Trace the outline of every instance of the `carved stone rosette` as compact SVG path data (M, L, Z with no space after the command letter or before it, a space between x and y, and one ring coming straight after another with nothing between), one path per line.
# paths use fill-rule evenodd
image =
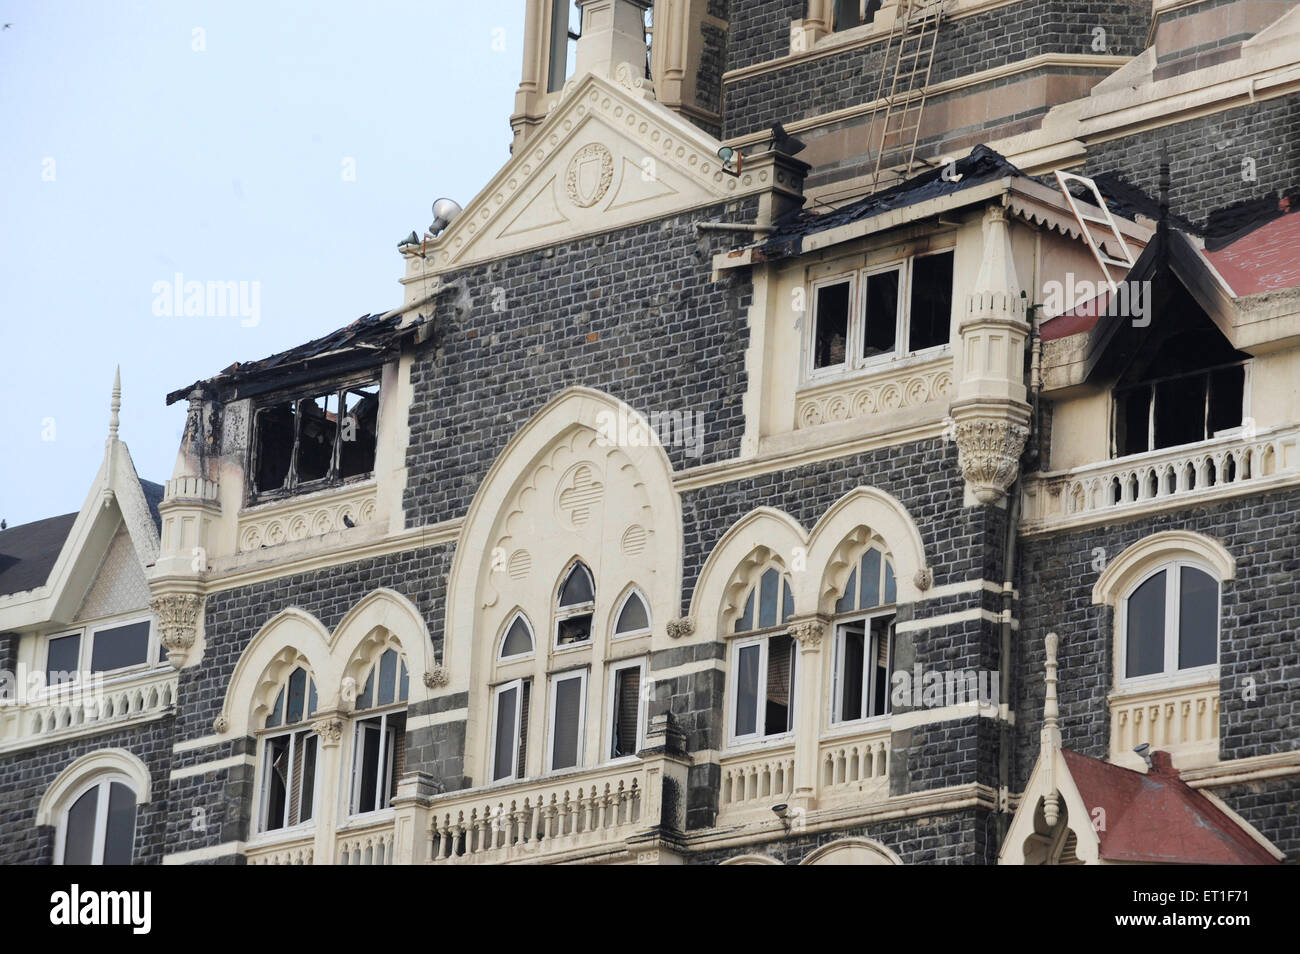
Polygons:
M964 478L977 499L984 504L994 503L1001 499L1016 478L1020 459L1028 434L1028 428L1014 421L1002 420L976 419L955 424L955 440L958 447L960 467Z
M343 732L343 720L335 715L316 720L312 724L312 729L319 737L323 746L333 746L340 743Z
M667 624L667 633L670 638L675 639L685 638L694 634L694 624L693 619L686 617L670 620Z
M933 585L933 569L927 566L921 568L916 571L913 577L913 582L917 589L923 592L929 590Z
M449 685L449 671L444 667L440 666L437 666L424 673L424 683L427 689L434 690L444 688Z
M169 662L179 670L196 640L199 616L203 602L202 595L190 593L167 593L151 597L150 606L156 618L163 646L167 649Z
M825 635L827 627L827 621L818 617L794 621L789 628L790 635L799 642L802 650L807 651L815 650L819 648Z

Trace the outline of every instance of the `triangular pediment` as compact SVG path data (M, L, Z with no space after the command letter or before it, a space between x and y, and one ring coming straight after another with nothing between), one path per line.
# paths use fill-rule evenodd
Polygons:
M425 271L438 272L645 221L766 189L768 173L725 174L716 153L721 143L654 100L649 92L590 74L568 86L565 95L501 170L436 241L424 245Z

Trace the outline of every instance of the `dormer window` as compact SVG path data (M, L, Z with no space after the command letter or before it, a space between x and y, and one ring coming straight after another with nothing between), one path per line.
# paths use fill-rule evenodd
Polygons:
M365 380L348 385L316 390L267 403L256 410L250 467L251 488L254 496L265 497L313 490L371 476L374 469L378 431L379 382Z
M950 343L954 252L948 251L872 267L817 282L813 290L813 325L809 371L814 377L868 368L893 359L930 352Z

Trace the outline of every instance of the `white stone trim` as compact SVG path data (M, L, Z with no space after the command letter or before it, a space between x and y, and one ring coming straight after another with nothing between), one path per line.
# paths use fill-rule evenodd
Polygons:
M105 748L84 755L70 763L46 790L38 806L35 823L39 826L56 826L61 813L67 807L64 803L70 795L100 775L115 774L125 776L133 788L137 806L148 803L151 799L151 784L149 770L137 756L124 748Z
M242 765L255 765L255 759L252 754L228 757L210 762L174 769L170 772L169 779L176 780L209 774L215 772L222 771Z

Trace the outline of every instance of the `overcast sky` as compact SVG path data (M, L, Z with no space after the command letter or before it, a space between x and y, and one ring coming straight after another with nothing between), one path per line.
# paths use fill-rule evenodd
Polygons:
M523 4L517 0L358 2L270 0L83 2L0 0L0 104L0 358L0 515L10 526L80 509L103 455L114 366L120 362L124 391L121 430L141 477L161 482L172 475L185 405L164 406L164 394L240 361L261 358L400 303L398 239L429 226L431 201L444 194L465 205L507 158L513 97L520 73ZM178 273L182 282L243 282L246 298L227 317L166 315Z

